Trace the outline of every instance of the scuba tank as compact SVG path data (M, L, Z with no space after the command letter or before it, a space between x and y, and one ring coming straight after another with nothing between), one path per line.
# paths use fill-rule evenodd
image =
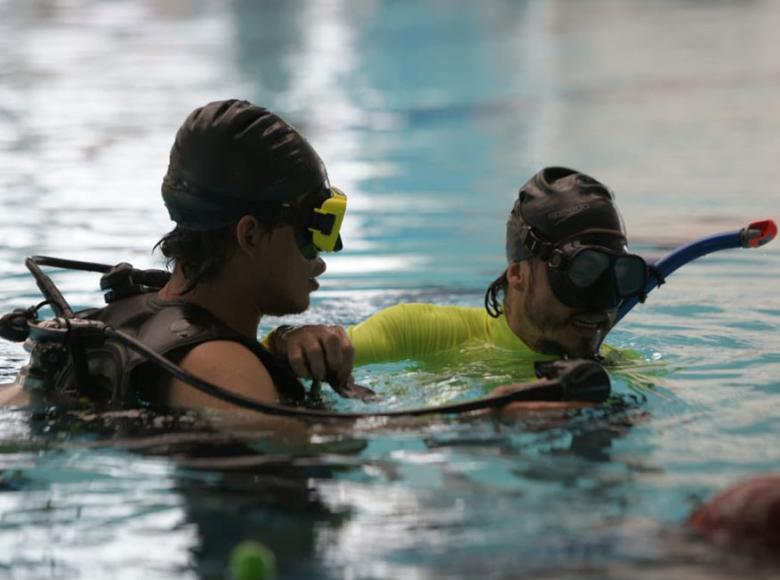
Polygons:
M40 256L33 256L25 261L45 299L42 303L27 309L16 309L0 318L0 337L16 342L23 342L24 349L30 353L30 360L20 370L15 382L35 397L63 404L86 396L91 399L105 399L94 383L100 377L93 369L88 351L104 346L106 342L104 325L99 321L90 319L91 314L100 312L95 308L75 314L52 280L40 270L41 265L103 273L100 283L107 304L141 293L158 290L169 280L170 274L162 270L137 270L125 262L116 266ZM47 306L55 313L55 318L39 320L39 311ZM109 381L118 377L102 377Z

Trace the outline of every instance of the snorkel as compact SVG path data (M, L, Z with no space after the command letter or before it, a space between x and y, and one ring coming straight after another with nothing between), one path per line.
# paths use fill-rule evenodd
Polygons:
M771 219L753 222L741 229L710 235L680 246L653 264L649 264L640 256L628 253L623 220L614 202L614 194L605 186L588 175L564 167L549 167L541 170L522 186L507 222L506 239L506 254L508 262L517 262L536 257L547 263L550 286L559 301L572 308L617 309L615 324L652 291L664 283L665 279L680 267L707 254L726 249L762 247L777 236L777 224ZM488 313L495 317L501 313L494 295L498 279L488 291L485 302Z
M773 220L768 219L754 222L741 229L711 235L680 246L652 265L650 269L650 274L644 288L643 296L630 298L620 305L615 322L615 325L652 291L662 285L667 277L681 267L699 258L714 252L729 249L744 248L748 249L761 247L772 241L777 236L777 225Z
M561 167L550 167L541 170L521 188L507 223L506 254L509 263L535 258L546 263L549 285L559 302L568 307L585 311L615 311L612 328L637 304L641 302L671 274L685 264L713 252L727 249L760 247L770 242L777 235L777 225L770 219L754 222L743 228L708 236L681 246L651 265L642 257L628 252L622 218L614 203L614 196L608 188L589 176ZM504 312L499 297L501 292L506 292L506 271L490 285L485 295L485 308L490 316L497 317Z

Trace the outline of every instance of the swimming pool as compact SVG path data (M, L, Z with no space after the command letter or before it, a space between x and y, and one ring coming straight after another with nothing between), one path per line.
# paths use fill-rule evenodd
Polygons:
M656 257L677 243L780 213L780 125L777 3L553 0L478 3L299 1L284 3L0 0L0 311L32 304L39 296L22 263L25 255L46 254L96 261L157 265L149 250L170 225L163 211L158 187L174 132L189 110L210 100L240 95L277 111L298 125L324 157L333 181L351 195L343 253L332 258L312 310L294 320L355 323L383 306L413 300L479 306L485 286L503 269L503 222L519 185L542 165L564 164L589 172L614 188L637 252ZM722 252L683 269L611 333L609 343L634 349L667 369L654 391L636 397L626 379L614 376L614 387L626 404L616 411L583 413L557 423L484 419L359 424L351 433L323 431L305 448L261 436L250 454L227 439L204 435L191 417L179 422L184 437L165 439L169 425L148 417L46 420L20 411L0 410L0 576L15 578L221 578L230 549L246 538L260 539L276 552L282 578L730 577L777 574L737 556L719 553L681 531L681 523L696 503L740 478L780 468L780 298L780 245L756 251ZM404 363L360 370L357 379L388 394L388 405L405 406L482 392L493 369L432 373ZM55 278L74 306L101 302L95 276L65 272ZM26 358L20 347L0 342L0 382L13 376Z

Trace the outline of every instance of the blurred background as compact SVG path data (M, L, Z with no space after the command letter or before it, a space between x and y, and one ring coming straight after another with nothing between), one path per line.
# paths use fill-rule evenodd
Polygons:
M504 268L504 222L520 185L544 165L567 165L586 172L612 187L625 217L633 250L652 257L693 238L780 215L780 3L773 0L264 0L0 0L0 308L30 306L39 295L22 262L31 253L151 267L161 264L151 247L172 227L160 198L160 184L176 129L191 110L212 100L237 97L268 107L301 129L322 156L333 182L350 195L342 254L327 257L329 270L309 312L292 320L351 324L392 303L414 300L480 306L484 289ZM612 333L611 341L673 368L659 392L640 406L650 419L628 433L599 422L537 433L482 424L364 435L369 449L323 478L307 473L277 489L241 480L240 493L219 495L200 476L188 479L165 460L128 460L121 453L24 451L25 416L3 415L2 486L15 492L0 493L0 573L15 577L139 577L221 577L227 549L248 534L259 534L281 554L286 577L412 578L445 577L513 577L521 561L554 575L554 570L597 566L597 577L622 577L617 562L633 564L629 577L644 577L648 561L664 574L693 558L691 550L680 555L643 528L584 542L593 531L643 518L675 530L691 508L691 498L703 498L742 476L780 468L780 382L780 243L758 250L725 252L687 267ZM94 306L102 300L95 275L61 272L55 279L74 306ZM1 343L0 378L9 380L27 357L19 346ZM366 370L366 381L409 384L409 368ZM720 562L707 570L708 576L723 572Z
M150 248L170 226L158 190L176 128L193 108L215 99L239 97L267 106L300 128L323 156L333 181L350 194L350 217L346 225L347 251L333 259L324 288L440 285L480 286L502 267L502 224L519 186L543 165L569 165L594 175L615 190L634 241L677 241L714 228L779 214L780 145L780 40L775 33L780 7L772 0L708 1L547 0L475 2L461 1L162 1L1 0L0 5L0 192L3 238L0 271L18 271L18 253L55 251L89 259L149 259Z

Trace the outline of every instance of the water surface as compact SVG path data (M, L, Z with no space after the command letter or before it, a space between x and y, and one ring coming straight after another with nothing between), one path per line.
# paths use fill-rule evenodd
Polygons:
M570 165L592 174L614 188L636 251L657 257L679 242L780 214L780 122L779 5L773 2L563 1L492 2L296 1L277 3L197 1L0 0L0 309L4 312L40 299L22 260L32 253L157 267L151 247L171 226L160 200L159 185L175 130L190 110L213 99L241 96L277 111L301 128L321 154L334 181L351 195L344 253L333 257L310 312L284 321L354 324L384 306L412 300L478 306L485 286L503 269L503 223L520 184L543 165ZM503 422L490 418L359 424L346 432L323 428L305 448L263 435L248 443L209 434L196 418L31 418L25 411L0 411L0 574L12 578L222 578L229 549L246 538L261 539L277 553L283 578L725 577L774 575L777 569L718 552L682 531L681 523L698 502L743 477L780 468L780 298L780 245L759 250L723 252L684 268L613 331L609 341L667 366L654 391L637 397L628 378L612 376L623 406L583 413L560 421ZM389 405L402 406L478 395L490 384L492 369L423 371L410 363L360 369L358 379L386 393ZM61 273L55 278L74 307L101 303L96 276L87 273ZM0 342L0 379L12 377L27 358L19 346ZM175 441L162 436L170 431L189 435Z

